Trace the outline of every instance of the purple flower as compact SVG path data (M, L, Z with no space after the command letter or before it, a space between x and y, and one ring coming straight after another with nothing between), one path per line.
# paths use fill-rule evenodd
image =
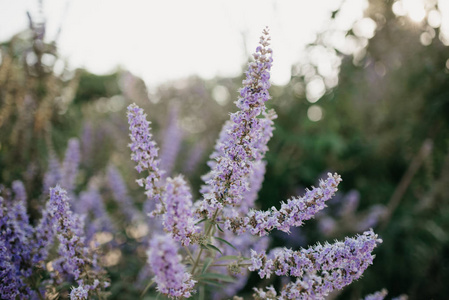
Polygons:
M382 300L386 297L388 293L386 289L382 289L382 290L366 296L364 299L365 300Z
M157 159L158 149L155 143L152 139L152 135L150 131L150 122L146 120L146 114L135 104L128 105L128 113L127 111L131 142L129 146L132 152L131 157L132 160L137 163L136 170L140 173L145 170L149 173L147 177L137 180L138 185L145 187L146 192L145 192L149 200L157 203L156 212L162 212L163 208L159 205L160 197L159 182L161 179L162 172L159 168L160 161ZM148 214L151 211L147 211Z
M53 224L59 243L58 251L60 258L54 262L53 266L59 276L70 278L70 274L78 282L79 288L71 291L76 295L83 295L84 293L81 287L90 291L104 287L104 284L98 285L93 284L101 278L102 270L98 267L89 250L84 244L83 227L84 221L79 215L75 214L70 210L69 199L65 190L58 186L54 188L50 189L50 199L48 205L49 209L49 213L55 220ZM75 299L85 299L83 298L72 298Z
M16 299L16 297L20 295L20 290L24 285L23 281L17 273L11 256L10 249L5 245L5 241L2 239L0 239L0 280L1 284L0 293L0 299ZM4 198L0 198L0 200Z
M50 187L51 187L55 186L61 182L62 177L61 170L61 166L57 157L54 151L50 150L49 156L48 167L48 168L44 176L44 184L43 191L45 195L48 195Z
M179 152L183 136L183 132L178 126L177 122L178 122L179 111L177 106L173 106L170 110L167 128L165 129L163 141L161 148L160 161L161 169L164 170L166 176L170 175L174 167L178 153Z
M164 201L166 211L163 215L163 222L164 230L169 233L175 241L180 241L183 246L188 246L191 242L192 236L199 231L199 227L195 225L195 220L193 216L192 203L192 195L185 181L180 175L176 177L167 179L166 188L163 198L163 203Z
M181 256L177 254L178 246L169 236L158 235L151 239L148 254L148 262L152 269L155 275L155 281L157 285L157 290L171 298L189 298L192 294L194 286L196 282L189 273L185 271L185 267L181 262Z
M265 103L270 97L268 91L271 65L272 61L272 51L269 47L268 31L264 29L264 34L261 38L260 45L253 56L255 61L250 64L243 83L244 87L240 91L240 98L235 102L240 111L231 114L231 120L226 123L223 128L211 159L217 159L216 163L211 164L212 170L206 178L208 187L202 190L204 199L198 206L198 212L211 218L226 205L235 206L241 204L244 194L249 190L248 183L248 177L251 172L254 161L261 160L267 149L266 143L270 137L264 137L266 121L257 117L265 111Z
M66 151L64 160L62 166L61 172L62 176L61 181L59 184L63 187L70 193L74 190L76 177L78 173L78 169L80 161L80 147L78 139L72 138L68 141L68 145Z
M15 195L13 201L6 201L0 196L0 247L2 248L4 263L0 270L2 277L11 279L11 285L8 289L9 293L15 293L16 290L20 292L20 299L25 299L32 293L23 280L32 275L32 268L30 262L33 246L32 239L33 229L29 223L29 219L26 210L26 193L22 182L18 181L14 181L12 186Z
M226 228L240 234L248 230L252 234L262 236L268 234L271 230L276 229L286 232L290 232L290 227L297 227L302 225L304 221L310 219L319 211L325 207L325 201L327 201L334 195L341 180L340 175L328 173L328 177L325 181L321 181L318 188L313 187L312 190L307 190L305 195L302 197L289 199L286 203L282 203L280 211L274 207L267 211L261 211L251 210L245 218L232 218L227 220L225 224Z
M127 188L122 176L115 166L110 165L107 171L108 183L113 195L119 206L121 211L124 215L127 221L131 223L141 218L140 212L135 208L132 200L128 194Z
M298 277L296 282L290 283L283 288L281 292L281 299L297 299L301 297L304 299L322 299L335 289L340 289L361 277L363 273L372 262L375 256L371 254L378 243L382 242L371 229L354 238L346 238L344 242L337 242L333 244L318 245L297 251L293 251L289 249L275 249L268 256L264 252L258 253L252 250L250 271L258 271L261 278L265 277L269 278L273 273L279 276L284 275Z
M101 232L114 232L114 227L110 218L107 212L101 196L96 185L93 177L89 183L89 187L87 191L81 192L78 200L75 207L78 214L84 215L85 219L84 220L86 224L86 240L90 241L96 233Z

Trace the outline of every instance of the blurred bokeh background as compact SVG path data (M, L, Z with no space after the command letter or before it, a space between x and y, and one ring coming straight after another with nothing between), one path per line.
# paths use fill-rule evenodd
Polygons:
M185 173L197 199L202 175L208 171L206 162L223 123L232 111L247 63L263 28L268 25L271 30L274 60L270 107L279 115L266 159L267 170L258 201L259 208L278 206L280 201L300 194L328 171L340 173L343 179L340 190L324 212L291 234L274 234L270 247L285 246L295 248L354 235L372 227L385 242L375 251L376 259L363 278L331 297L339 299L359 299L367 294L386 288L391 296L406 294L412 299L447 299L449 292L449 114L449 0L227 1L112 1L0 0L0 183L8 187L17 178L24 181L29 197L28 211L32 220L38 218L43 197L42 183L52 157L62 160L69 138L79 138L81 147L80 171L76 179L75 193L85 190L92 178L105 178L111 165L118 168L136 205L141 205L144 196L135 183L137 175L129 158L126 106L134 101L144 108L152 122L155 138L160 146L165 168L169 174ZM126 229L114 237L118 244L127 242L129 246L111 252L106 262L112 279L111 299L130 299L139 294L138 287L133 288L145 255L145 248L137 242L143 235ZM107 188L101 188L109 211L118 210ZM251 284L259 284L254 276L243 291L249 292ZM140 255L128 257L134 251Z

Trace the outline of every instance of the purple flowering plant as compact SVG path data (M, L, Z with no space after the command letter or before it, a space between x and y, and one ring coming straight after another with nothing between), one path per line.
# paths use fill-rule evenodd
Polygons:
M359 278L374 259L373 250L382 241L371 229L357 236L333 243L318 244L312 247L297 250L278 248L267 252L267 235L275 229L289 233L291 228L300 226L326 207L326 203L337 191L341 179L339 175L328 173L326 180L321 180L318 186L307 190L303 196L291 198L281 204L280 208L273 207L265 211L255 210L255 199L262 183L265 170L264 156L268 149L267 144L272 136L275 112L266 108L265 102L269 100L270 72L273 60L268 29L265 29L247 72L239 98L235 103L239 110L232 114L223 127L208 164L211 169L203 178L204 184L201 189L202 198L194 202L186 180L181 176L165 177L158 156L158 150L150 132L150 124L143 110L133 103L128 108L128 119L130 131L132 159L136 164L136 170L146 176L136 181L144 188L147 197L145 208L148 215L161 221L164 233L154 234L149 240L148 262L154 276L144 293L155 284L157 292L174 299L190 298L198 292L200 299L204 299L206 286L227 283L231 287L220 291L226 295L211 294L216 298L231 296L244 285L248 272L257 272L261 279L276 276L288 276L292 280L277 291L271 286L265 288L254 288L254 299L323 299L332 291L341 289Z
M157 293L172 299L192 298L207 299L243 299L235 295L246 285L250 272L256 272L266 286L255 287L253 297L257 299L321 299L359 279L374 259L373 250L381 241L371 229L342 241L293 250L284 247L268 250L270 233L277 230L287 233L312 218L326 207L326 202L336 194L341 179L339 175L328 173L326 178L300 196L289 199L265 211L256 209L256 199L263 182L266 166L264 159L273 130L276 113L264 105L269 100L270 72L273 60L268 29L265 29L249 67L236 105L238 109L224 125L208 162L210 171L202 177L204 183L200 190L201 198L194 201L188 181L181 175L171 175L175 157L182 135L173 125L167 134L175 139L172 145L166 139L163 153L160 157L145 112L135 104L129 105L127 113L131 140L131 158L137 171L146 175L136 181L145 190L146 200L143 206L144 215L136 207L117 168L110 163L103 178L98 174L88 180L86 190L77 193L78 168L86 145L74 138L69 140L64 160L59 162L54 152L50 153L48 169L43 181L45 199L39 218L30 221L27 211L27 195L23 183L15 180L10 190L0 186L0 299L107 299L109 282L96 237L99 233L117 234L117 223L110 216L101 194L102 180L107 182L112 197L116 202L123 223L130 226L144 222L150 226L150 233L140 240L146 249L148 268L144 268L139 276L151 280L142 293L143 298L154 285ZM276 276L287 278L279 290L270 285ZM373 295L371 299L383 299L383 292ZM109 249L121 245L110 243Z

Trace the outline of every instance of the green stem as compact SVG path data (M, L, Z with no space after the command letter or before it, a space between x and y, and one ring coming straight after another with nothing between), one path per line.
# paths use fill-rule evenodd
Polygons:
M206 238L209 239L210 237L211 230L213 226L213 222L214 222L218 214L219 210L217 209L214 214L211 221L209 223L205 233ZM193 276L195 273L195 271L199 263L203 249L204 248L200 247L200 250L196 259L193 266L191 273Z

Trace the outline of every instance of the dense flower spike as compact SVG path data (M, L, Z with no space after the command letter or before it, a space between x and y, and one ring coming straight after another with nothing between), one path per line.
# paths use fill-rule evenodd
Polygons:
M64 160L62 166L61 173L62 177L60 183L62 187L66 189L67 192L71 193L75 186L75 182L81 157L80 156L80 145L78 139L73 138L68 141L68 145L66 151Z
M21 279L17 274L16 269L12 261L11 252L5 244L4 240L0 238L0 280L1 284L0 293L0 299L16 299L20 294L20 288L24 285Z
M252 169L253 161L261 159L266 150L266 146L263 142L267 140L262 137L264 133L264 121L257 117L265 111L265 103L270 97L268 91L271 65L272 61L272 51L269 47L268 31L264 29L264 34L261 38L260 45L253 56L255 61L249 64L249 68L246 74L246 78L243 82L244 87L240 91L240 98L235 102L240 111L231 114L231 120L225 125L215 150L218 155L216 163L211 171L207 185L211 187L204 194L204 199L199 206L199 212L211 218L226 205L235 206L240 204L244 195L248 190L248 183L247 178ZM213 154L211 158L217 156Z
M124 215L127 221L131 223L141 218L140 212L135 208L132 200L128 193L126 185L120 173L116 167L112 165L108 166L107 174L108 182L114 198L117 201L121 211Z
M364 299L365 300L382 300L386 297L388 293L386 289L382 289L382 290L366 296Z
M183 246L188 246L191 242L191 238L199 231L199 227L195 225L195 220L193 216L192 203L192 195L185 181L180 175L176 177L167 179L166 190L163 197L163 201L165 205L166 211L163 215L163 222L164 230L169 233L175 241L180 241Z
M135 104L130 104L128 108L127 116L129 125L131 142L129 146L132 152L131 157L132 160L137 163L136 170L140 173L146 170L149 172L148 176L137 181L139 185L145 187L147 197L159 205L160 197L161 196L158 189L158 185L161 178L162 172L159 168L160 161L157 159L158 149L155 143L152 139L152 135L150 131L150 122L146 120L146 114ZM156 211L162 211L162 207L158 206Z
M2 270L8 278L12 276L11 280L15 283L13 285L20 293L20 299L25 299L30 296L31 291L24 282L24 278L28 277L32 275L32 268L30 261L32 254L33 245L32 240L33 229L30 224L26 210L26 193L22 182L18 181L14 181L12 187L14 193L14 197L13 201L6 201L0 196L0 236L1 246L9 253L4 255L5 263Z
M76 212L81 215L85 216L86 230L86 241L91 241L95 233L106 232L114 232L114 227L110 218L107 212L104 204L103 199L97 187L94 178L90 180L88 191L81 192L78 200L76 204Z
M302 249L298 251L293 251L287 248L275 250L268 256L263 252L259 253L252 251L251 258L251 265L248 270L257 271L262 279L265 277L269 278L273 273L278 276L284 275L289 276L298 277L298 280L285 286L281 292L282 299L299 299L301 296L304 299L322 299L335 289L340 289L361 277L366 268L372 263L374 257L371 253L378 243L382 242L372 230L363 233L355 238L346 238L344 242L337 242L333 244L318 245L307 249Z
M163 141L161 147L160 162L161 169L164 170L166 176L170 175L175 165L177 155L180 149L181 144L183 136L183 131L179 128L178 123L179 110L177 106L173 106L170 110L169 114L168 123L163 136Z
M325 207L325 202L333 196L337 190L337 186L341 181L340 175L328 173L328 177L325 181L320 181L319 187L308 190L303 197L289 199L286 203L282 203L280 211L274 207L267 211L261 211L251 210L245 218L232 218L227 220L225 226L229 229L239 234L248 231L255 235L264 236L274 229L278 229L285 232L289 232L291 227L297 227L302 225L304 221L313 218L316 213Z
M101 285L99 279L101 270L94 270L94 267L98 269L95 262L89 258L90 254L88 248L84 245L83 228L83 221L78 215L71 213L69 202L66 191L57 185L56 187L50 190L50 198L49 203L51 209L51 213L57 221L54 225L59 244L58 253L62 257L53 264L56 271L61 275L72 275L79 285L79 287L72 290L71 295L71 299L88 299L81 297L86 294L82 291L86 289L88 293L106 286L103 282Z
M61 166L57 156L52 149L50 151L48 159L48 168L44 176L43 193L46 195L48 195L50 187L53 187L60 183L62 178L61 170Z
M191 274L185 271L185 267L181 262L181 256L177 254L178 248L176 243L168 236L159 235L152 238L148 252L148 262L152 269L155 275L155 281L157 285L157 290L171 298L179 298L183 297L187 298L191 296L196 281L191 278Z

